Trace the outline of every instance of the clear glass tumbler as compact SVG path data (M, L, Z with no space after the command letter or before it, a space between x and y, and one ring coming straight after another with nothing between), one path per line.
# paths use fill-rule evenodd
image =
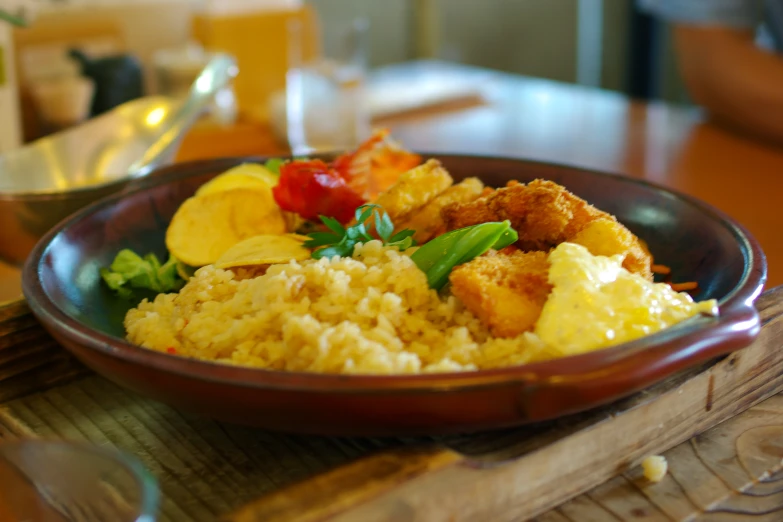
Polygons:
M0 521L16 522L154 522L159 502L159 491L156 481L137 459L127 454L83 443L62 441L22 440L0 443Z
M301 24L298 20L290 20L288 26L288 61L289 67L286 77L285 107L286 115L286 132L289 144L295 157L313 153L342 151L354 148L370 135L370 121L365 91L369 24L366 19L356 19L340 32L337 47L329 55L308 63L303 60Z

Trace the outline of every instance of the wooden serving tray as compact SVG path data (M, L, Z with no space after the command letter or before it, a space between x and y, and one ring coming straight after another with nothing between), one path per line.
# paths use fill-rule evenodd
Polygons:
M119 448L137 455L160 480L163 496L159 521L208 521L220 519L237 522L330 521L516 521L534 518L551 522L605 520L743 520L753 512L755 520L782 520L783 396L774 395L783 390L783 288L763 293L757 304L763 323L761 335L752 346L705 366L688 371L608 407L546 423L497 432L458 436L379 439L296 436L225 424L187 414L125 390L90 372L52 341L20 301L0 308L0 440L29 436L77 439ZM671 471L661 483L651 485L642 478L638 464L644 456L666 452Z

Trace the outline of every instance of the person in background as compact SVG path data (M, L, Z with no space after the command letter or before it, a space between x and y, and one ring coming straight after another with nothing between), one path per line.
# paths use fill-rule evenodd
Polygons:
M783 146L783 18L783 0L638 0L641 10L672 23L675 48L679 69L692 99L705 108L714 120L753 136Z

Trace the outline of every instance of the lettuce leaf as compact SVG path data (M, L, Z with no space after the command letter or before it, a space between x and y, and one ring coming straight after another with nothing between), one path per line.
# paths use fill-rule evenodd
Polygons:
M123 249L117 254L109 267L100 269L101 277L109 288L113 290L122 297L130 297L133 293L133 289L146 289L158 293L177 291L184 285L185 281L181 276L177 266L181 263L171 254L165 264L161 264L157 256L151 253L142 257L129 249Z

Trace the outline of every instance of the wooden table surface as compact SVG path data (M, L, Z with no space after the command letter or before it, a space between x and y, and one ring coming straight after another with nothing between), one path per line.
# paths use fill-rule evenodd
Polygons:
M477 81L486 89L487 103L452 109L425 110L377 121L408 147L424 151L513 156L581 166L646 179L705 200L741 221L761 243L771 264L768 288L783 284L783 247L776 238L783 221L776 208L777 193L783 186L783 151L738 136L705 122L699 110L636 102L614 93L435 62L418 62L389 67L374 74L374 82L397 81L436 71L467 81ZM645 451L668 450L673 472L658 486L640 484L637 467L551 511L541 514L541 521L636 520L740 520L759 510L767 514L758 520L780 520L781 509L777 500L783 429L783 400L779 394L699 437L688 438L713 424L678 424L677 438L665 430L651 439ZM112 435L118 430L84 430L74 419L72 428L55 423L81 397L108 397L129 405L129 412L157 411L161 406L115 388L94 376L64 387L59 384L84 374L51 342L25 350L31 342L25 322L19 346L0 341L7 354L0 359L7 390L14 394L0 398L0 436L32 434ZM714 423L722 420L712 408L717 403L731 416L781 390L779 349L783 320L767 324L764 350L739 352L748 368L738 371L732 358L688 381L690 398L706 393L706 413ZM197 129L186 138L179 155L180 160L226 155L279 154L284 151L265 126L245 124L216 133ZM18 295L18 270L0 265L0 301ZM170 459L170 447L156 427L149 447L131 437L155 458ZM261 520L252 515L274 507L279 498L295 498L295 490L265 500L243 520ZM746 390L739 399L721 396L727 389L717 371L738 381L737 390ZM767 452L762 466L740 477L746 459L761 462L754 452L757 446ZM191 481L190 463L181 469L164 465L160 470ZM390 508L388 520L394 520L395 493L390 493L377 506ZM30 378L32 366L40 367L44 388L38 391ZM685 383L661 396L680 404L674 393L682 394ZM216 457L210 466L224 474L225 462ZM628 411L643 421L648 413L636 406ZM527 500L512 519L519 521L532 500ZM353 519L349 513L342 520L364 520L360 505ZM719 449L704 449L715 441L723 441ZM254 441L263 434L241 431ZM52 351L43 364L39 350ZM113 406L120 423L126 414ZM776 308L778 297L764 296ZM174 419L177 414L168 412L159 419ZM36 421L39 410L52 413ZM276 520L295 520L282 514ZM566 481L577 484L575 474ZM617 473L606 469L607 478Z
M762 294L756 304L763 324L758 340L743 350L673 376L615 403L552 421L496 431L436 437L325 437L284 434L219 422L166 405L123 388L89 372L43 331L22 301L0 307L0 444L23 436L78 440L135 454L159 481L162 499L157 522L431 522L522 521L538 516L539 522L590 522L783 521L783 394L783 286ZM669 462L669 472L659 484L643 479L639 463L646 455L663 453ZM0 506L6 491L0 486Z

